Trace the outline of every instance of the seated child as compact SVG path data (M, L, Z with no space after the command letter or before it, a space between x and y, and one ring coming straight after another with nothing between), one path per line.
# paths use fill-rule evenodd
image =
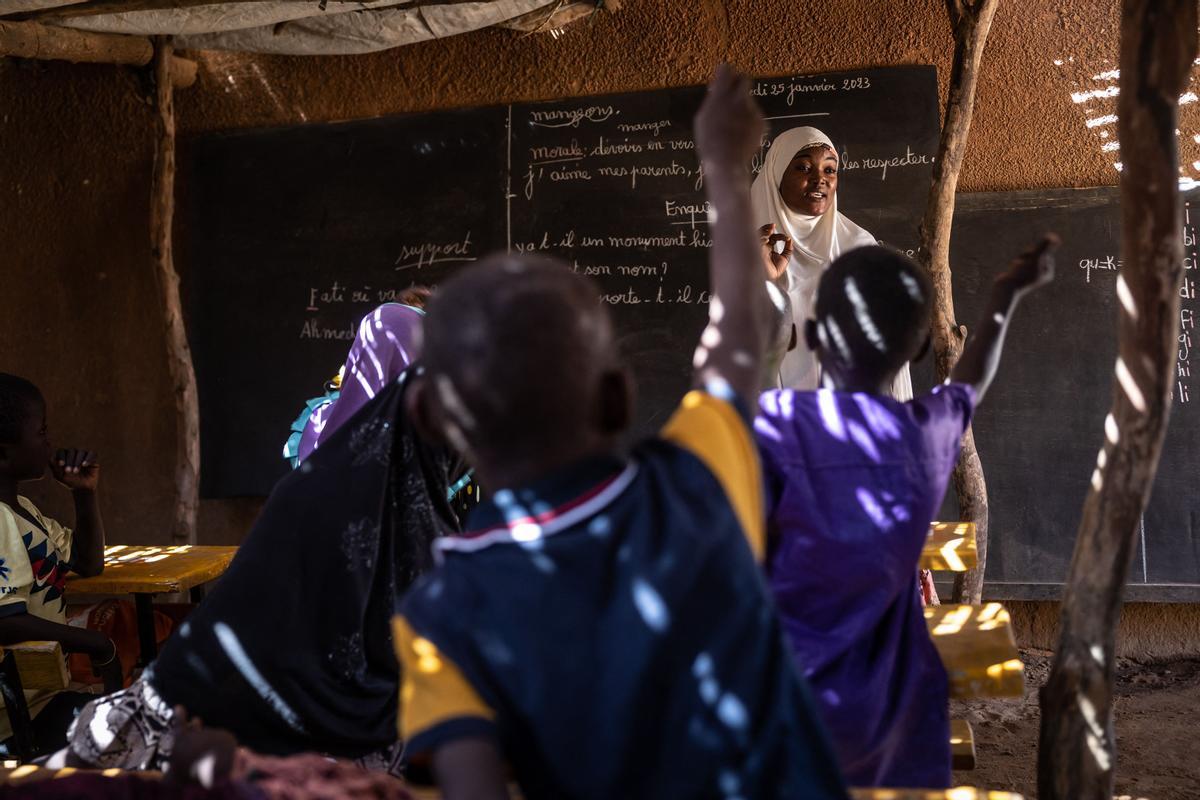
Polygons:
M48 765L129 769L162 769L173 753L175 707L229 732L243 745L268 756L315 752L351 759L380 770L398 769L400 752L395 727L400 683L390 624L399 598L431 559L431 539L460 528L448 500L448 488L462 474L458 458L419 439L403 412L410 371L388 383L276 486L229 568L159 652L159 656L131 686L87 704L69 731L68 746L50 758Z
M485 485L496 488L469 517L469 533L434 543L441 563L407 594L395 623L395 645L402 665L401 728L411 769L431 765L446 799L506 797L504 762L508 762L526 798L843 798L847 794L803 683L793 665L758 567L764 543L760 474L746 413L755 397L770 320L758 245L750 224L747 170L763 127L744 80L723 68L696 118L696 138L713 207L710 322L696 353L695 391L687 395L660 435L619 456L618 441L630 422L630 384L616 352L613 330L595 287L560 262L526 256L492 256L441 286L425 324L424 369L408 402L414 420L427 435L443 436L469 457Z
M100 469L95 455L83 449L60 450L53 454L47 433L46 404L36 385L15 375L0 373L0 646L33 640L60 641L65 651L91 655L94 666L116 674L105 679L120 682L120 667L113 642L102 633L66 624L65 580L68 571L91 577L103 571L104 532L96 495ZM57 696L28 694L31 714L35 716L35 745L42 749L61 743L74 709L90 699L90 695L62 693ZM32 502L18 493L20 483L42 479L48 464L55 478L72 492L77 527L73 531L41 513ZM0 712L0 740L12 735L7 715Z
M889 398L886 391L897 371L927 347L932 291L926 274L904 256L879 246L854 249L835 260L819 281L814 320L805 322L804 337L819 359L827 387L817 391L776 390L762 394L755 429L766 477L769 541L768 574L797 659L812 686L847 780L857 786L946 787L950 780L947 677L928 634L912 576L959 451L961 437L994 374L1008 321L1020 297L1051 279L1053 239L1047 238L995 280L988 306L946 385L906 403Z

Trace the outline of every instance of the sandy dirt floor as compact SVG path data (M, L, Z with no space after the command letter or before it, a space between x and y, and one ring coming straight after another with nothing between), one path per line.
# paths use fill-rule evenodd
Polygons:
M1118 798L1158 800L1195 800L1200 797L1200 738L1197 733L1200 704L1200 659L1142 663L1119 659L1116 692L1117 774L1116 786ZM951 717L968 719L973 727L977 749L977 770L954 773L955 783L1018 792L1029 798L1036 798L1036 749L1039 721L1037 693L1049 674L1051 653L1028 649L1021 654L1026 667L1026 695L1023 699L952 702Z

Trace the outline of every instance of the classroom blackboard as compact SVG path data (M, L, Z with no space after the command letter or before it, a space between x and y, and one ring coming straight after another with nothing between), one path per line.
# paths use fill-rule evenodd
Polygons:
M980 317L993 276L1044 231L1056 231L1062 238L1056 282L1026 300L1014 317L996 381L976 415L974 429L988 485L991 529L985 595L997 599L1051 599L1060 596L1111 402L1111 384L1116 356L1116 280L1120 263L1120 214L1118 189L1106 188L959 195L951 249L956 315L970 329ZM1200 600L1200 404L1190 365L1198 309L1195 289L1196 247L1191 205L1200 200L1200 190L1186 193L1186 284L1182 290L1181 326L1172 416L1154 490L1139 532L1126 597L1134 601ZM929 385L931 367L919 364L915 383Z
M280 453L292 419L343 361L361 315L413 284L433 284L493 250L534 251L560 256L577 271L595 279L614 316L622 352L636 375L639 432L660 426L688 386L693 348L707 317L707 259L709 243L703 185L692 138L692 119L704 94L702 86L339 123L200 135L182 142L179 246L200 395L203 497L263 495L288 468ZM878 238L907 251L915 248L938 139L938 94L934 67L904 67L757 80L753 90L771 126L752 167L758 167L773 135L800 124L819 127L838 145L841 161L839 208Z

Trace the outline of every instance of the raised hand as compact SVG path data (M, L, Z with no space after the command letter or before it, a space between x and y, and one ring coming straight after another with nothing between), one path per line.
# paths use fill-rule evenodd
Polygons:
M1053 254L1060 244L1059 236L1048 232L1038 243L1013 260L1006 271L999 276L997 280L1009 283L1017 294L1024 294L1049 283L1053 280L1055 269Z
M694 139L707 174L714 168L733 167L745 168L759 146L765 125L762 115L750 96L750 81L725 64L721 64L718 69L695 120Z
M55 479L71 490L81 489L95 491L98 485L100 468L97 455L90 451L79 449L59 449L51 460L50 467Z
M1037 244L1013 260L1007 269L995 279L981 320L968 340L961 356L951 372L950 381L973 386L977 402L981 402L995 375L1004 339L1014 311L1024 295L1036 288L1049 283L1054 277L1053 253L1060 243L1055 234L1046 234Z
M765 122L750 94L750 82L725 65L720 66L694 122L695 139L705 172L712 246L709 253L709 272L712 295L709 310L709 322L695 353L694 385L722 399L740 398L746 408L755 408L765 348L774 335L762 271L764 267L763 242L757 237L751 210L749 163L760 143ZM772 259L769 271L776 271Z
M759 229L759 233L762 249L763 262L768 280L776 284L784 283L780 288L786 290L786 278L788 266L793 253L794 245L790 237L776 232L776 225L772 223L763 226ZM780 242L784 243L781 249L777 247Z

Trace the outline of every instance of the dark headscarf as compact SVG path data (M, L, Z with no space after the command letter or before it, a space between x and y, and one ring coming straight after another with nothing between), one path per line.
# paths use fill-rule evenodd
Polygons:
M226 574L166 645L152 668L151 683L169 704L179 704L210 726L228 729L245 745L267 754L315 751L356 758L395 743L399 671L391 642L390 621L397 601L429 563L432 538L460 527L447 498L447 486L462 470L446 452L420 441L403 413L404 375L365 405L299 467L279 482Z

